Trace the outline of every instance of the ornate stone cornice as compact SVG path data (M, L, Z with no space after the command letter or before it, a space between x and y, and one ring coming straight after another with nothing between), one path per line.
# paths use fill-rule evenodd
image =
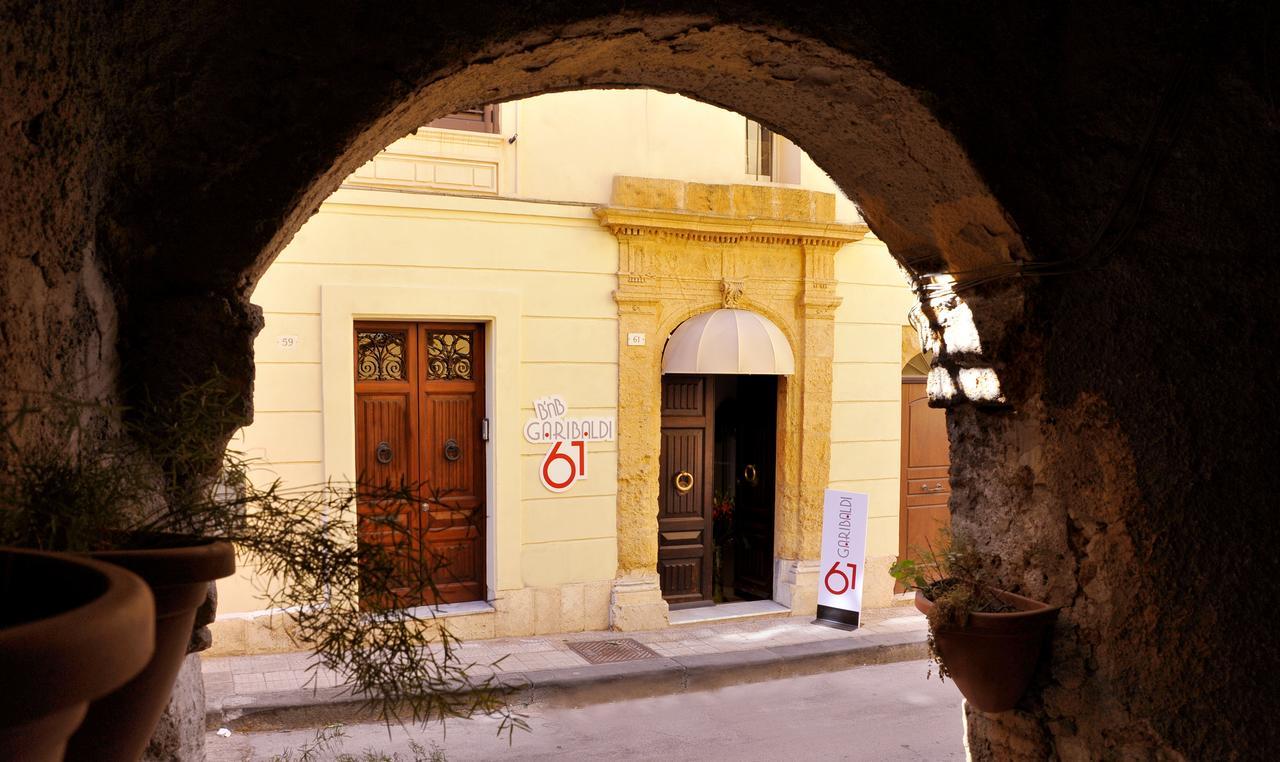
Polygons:
M747 242L774 245L836 248L864 237L870 231L865 225L758 218L748 218L667 210L655 210L618 207L603 207L595 209L597 217L618 239L637 238L670 238L710 243L731 244Z
M660 295L649 289L636 289L620 288L614 291L613 295L621 310L633 314L656 314L659 303L661 299Z
M834 289L828 290L824 288L817 289L806 289L797 298L797 304L803 311L806 318L833 318L836 310L844 299L834 294Z

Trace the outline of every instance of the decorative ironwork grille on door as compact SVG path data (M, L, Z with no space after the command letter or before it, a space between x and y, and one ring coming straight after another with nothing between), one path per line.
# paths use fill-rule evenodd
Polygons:
M428 378L432 380L472 380L472 341L470 333L458 333L428 332L427 337L427 349L428 353L427 370Z
M403 380L405 376L404 362L406 338L405 332L359 331L357 335L357 379L363 381Z

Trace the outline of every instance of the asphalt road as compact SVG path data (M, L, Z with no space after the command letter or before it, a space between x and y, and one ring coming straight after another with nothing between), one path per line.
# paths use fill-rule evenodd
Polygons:
M470 760L770 760L797 762L804 760L964 760L960 696L952 684L926 678L927 663L920 661L854 668L848 671L729 687L715 691L680 694L575 708L532 707L527 718L533 732L517 733L512 743L496 737L497 721L483 718L421 728L388 730L381 724L342 727L344 737L315 759L334 759L345 752L360 759L368 749L405 762L415 762L408 740L413 739L429 750L434 742L449 762ZM295 761L315 738L314 730L236 734L226 739L210 733L206 741L209 761L269 760L285 753Z

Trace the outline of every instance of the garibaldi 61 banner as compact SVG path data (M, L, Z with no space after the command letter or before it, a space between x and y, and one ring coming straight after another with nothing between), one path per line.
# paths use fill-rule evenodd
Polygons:
M820 574L816 623L852 630L858 627L862 601L869 495L829 489L824 492L824 509Z

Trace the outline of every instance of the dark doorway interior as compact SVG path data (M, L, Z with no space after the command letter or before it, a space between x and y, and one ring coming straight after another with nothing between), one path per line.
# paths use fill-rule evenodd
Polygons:
M673 609L772 598L777 388L776 376L668 375L663 377L662 418L662 446L660 461L658 572L664 597Z
M714 376L715 422L713 465L713 535L718 563L713 573L713 595L716 602L772 599L776 432L777 378L773 376L725 376Z

